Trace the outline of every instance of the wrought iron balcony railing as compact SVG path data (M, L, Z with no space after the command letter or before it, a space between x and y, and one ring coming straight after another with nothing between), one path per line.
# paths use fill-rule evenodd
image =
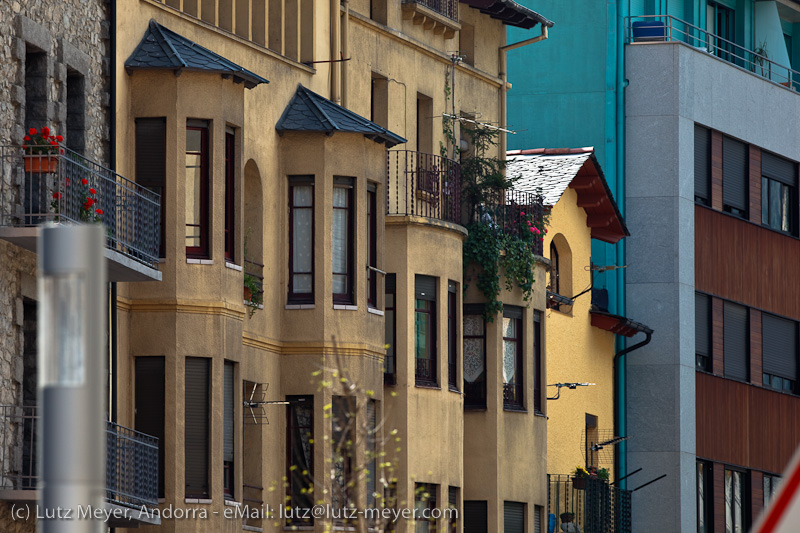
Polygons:
M0 153L0 226L33 227L47 221L66 223L99 222L105 224L107 235L107 248L154 269L158 261L160 239L160 196L145 188L63 146L53 147L59 153L27 155L22 147L2 146Z
M137 509L145 506L152 509L158 507L158 438L107 421L106 502ZM38 477L36 455L38 414L35 406L6 406L0 406L0 490L32 491L37 488Z
M709 53L782 86L795 90L800 89L800 72L794 70L788 65L783 65L768 58L765 50L760 53L746 48L713 33L670 15L626 16L626 30L625 43L677 41L687 44L703 52ZM780 34L779 39L784 38Z
M520 410L524 408L523 401L523 394L524 390L522 385L514 382L502 383L503 395L503 405L505 409Z
M548 474L550 512L556 516L556 530L559 530L562 514L567 513L573 514L573 522L577 524L583 533L628 533L632 532L631 521L631 491L618 488L599 478L576 478L575 483L571 474Z
M403 0L403 4L418 4L423 6L456 22L458 22L458 8L459 0Z
M421 358L415 358L415 378L416 384L427 385L436 385L436 361L432 358Z
M537 194L511 189L506 190L499 190L489 194L485 202L475 207L472 217L483 223L489 224L502 233L516 236L529 243L533 247L535 255L543 255L543 234L534 232L528 224L530 222L540 227L544 214L543 197Z
M454 223L461 224L461 189L460 164L452 160L440 156L405 150L390 150L388 156L387 215L414 215L438 219Z

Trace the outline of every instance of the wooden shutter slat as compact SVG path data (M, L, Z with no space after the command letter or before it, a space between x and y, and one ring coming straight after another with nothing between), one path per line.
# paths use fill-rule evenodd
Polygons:
M524 533L524 503L506 501L504 504L504 533Z
M156 118L135 118L135 160L136 166L135 173L137 183L150 187L163 187L165 182L166 154L166 118L161 116Z
M158 491L159 497L164 497L165 421L165 358L161 356L135 357L135 412L134 429L158 438Z
M421 300L432 301L436 301L436 278L431 276L417 275L415 278L415 298Z
M743 143L727 137L723 137L723 203L727 205L746 212L748 195L747 194L747 183L748 165L747 146Z
M797 181L796 170L795 163L766 152L762 152L762 175L781 182L790 186L795 186Z
M797 380L797 328L795 322L762 313L762 366L763 372L793 380Z
M518 306L504 305L503 308L503 316L506 318L518 319L522 319L522 308Z
M223 440L224 448L224 461L234 461L234 365L227 361L224 366L224 436Z
M748 381L748 331L747 308L728 302L724 302L723 314L724 354L724 376L743 381Z
M695 196L701 198L707 202L710 198L709 191L710 159L710 130L699 125L695 125L695 142L694 165Z

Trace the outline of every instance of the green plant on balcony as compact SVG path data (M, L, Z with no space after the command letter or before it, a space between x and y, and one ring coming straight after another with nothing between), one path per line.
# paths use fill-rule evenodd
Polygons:
M243 278L243 296L245 305L250 308L248 317L250 318L263 306L263 289L261 280L256 276L245 271ZM252 228L248 228L245 235L244 242L244 251L245 265L248 261L248 242L250 234Z
M81 189L78 194L78 198L83 198L79 208L79 220L82 222L97 223L102 221L103 210L99 206L96 189L89 186L89 181L85 178L81 180ZM52 194L52 200L50 206L51 210L56 214L55 220L58 221L61 210L61 203L64 198L63 194L57 191ZM66 187L70 186L69 178L66 182Z

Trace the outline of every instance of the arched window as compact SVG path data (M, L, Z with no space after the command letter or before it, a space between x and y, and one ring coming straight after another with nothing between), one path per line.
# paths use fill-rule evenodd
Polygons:
M550 255L551 265L549 285L550 291L569 298L573 296L572 277L572 265L571 250L568 243L563 234L556 234L550 244ZM552 305L552 309L559 309L559 305Z

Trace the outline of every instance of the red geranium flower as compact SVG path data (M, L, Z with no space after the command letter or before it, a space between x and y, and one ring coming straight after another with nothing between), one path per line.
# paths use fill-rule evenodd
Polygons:
M102 215L103 213L102 209L97 209L96 212L98 215Z
M32 138L28 135L27 135L25 136L24 137L24 141L30 141L31 139Z
M86 203L87 208L91 207L94 203L94 200L91 198L87 198Z
M88 184L88 180L84 178L83 180L82 178L82 183L83 185L87 185Z
M62 195L58 192L54 192L53 194L53 198L55 199L59 199L61 196Z
M42 134L46 137L50 135L50 131L48 127L46 126L42 128Z
M63 142L63 137L62 135L58 135L57 134L56 139L59 143L62 142Z
M33 136L37 134L37 130L34 128L30 128L29 133L29 135Z
M90 188L89 191L91 195L92 193L92 195L96 194L96 190L94 188Z

